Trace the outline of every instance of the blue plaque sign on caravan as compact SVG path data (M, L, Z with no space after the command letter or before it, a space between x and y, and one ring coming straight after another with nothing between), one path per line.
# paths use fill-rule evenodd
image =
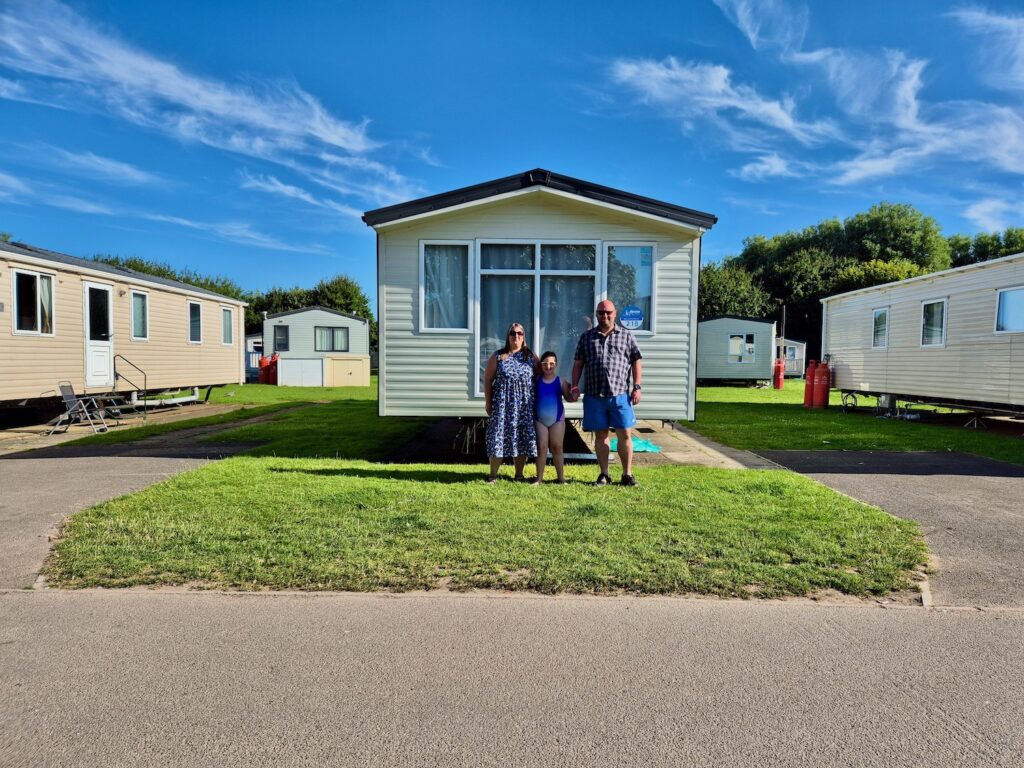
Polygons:
M622 309L619 318L621 325L625 328L631 330L636 330L642 328L644 321L644 315L642 310L638 307L634 305L628 305Z

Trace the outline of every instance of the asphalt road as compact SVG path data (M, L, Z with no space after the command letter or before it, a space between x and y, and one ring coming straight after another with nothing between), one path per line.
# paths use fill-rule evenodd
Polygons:
M1024 608L1024 466L958 453L907 452L760 451L761 455L848 495L880 507L897 516L918 521L939 570L929 579L934 605Z
M577 766L1019 766L1024 749L1024 612L671 599L476 596L246 595L212 593L8 591L0 596L0 766Z

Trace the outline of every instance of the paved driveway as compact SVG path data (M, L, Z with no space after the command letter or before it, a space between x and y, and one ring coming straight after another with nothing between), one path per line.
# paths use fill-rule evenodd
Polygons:
M108 446L74 447L55 447L23 453L0 456L0 588L24 588L32 585L49 550L51 537L64 517L112 498L140 490L178 473L200 466L208 461L245 450L247 445L195 445L196 430L190 430L190 435L160 436L136 442Z
M919 522L940 571L929 580L935 605L991 607L1024 607L1024 467L966 454L952 453L902 452L759 451L761 455L850 496L880 507L895 515Z

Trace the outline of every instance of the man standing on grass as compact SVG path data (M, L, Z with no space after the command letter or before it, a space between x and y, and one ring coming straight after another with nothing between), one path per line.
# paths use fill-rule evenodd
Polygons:
M607 485L611 480L608 471L610 447L609 442L609 430L614 428L618 441L617 450L622 466L621 486L636 486L632 473L633 454L630 429L637 423L632 407L641 401L642 356L633 335L629 330L615 324L616 310L613 302L606 300L599 303L596 308L597 326L583 333L578 343L572 375L571 396L578 399L580 374L585 372L583 430L595 432L597 460L601 471L595 485Z

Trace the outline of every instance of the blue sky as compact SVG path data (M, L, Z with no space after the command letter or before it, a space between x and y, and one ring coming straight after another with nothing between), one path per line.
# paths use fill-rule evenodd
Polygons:
M348 273L375 295L374 235L358 218L366 210L539 167L717 214L720 222L704 240L707 261L740 251L743 239L850 215L880 201L908 202L938 219L945 233L988 231L1024 223L1024 8L1012 3L746 1L591 3L375 3L155 0L144 2L1 0L0 5L0 227L18 240L81 256L103 253L136 255L231 278L250 289L307 284L336 273Z

